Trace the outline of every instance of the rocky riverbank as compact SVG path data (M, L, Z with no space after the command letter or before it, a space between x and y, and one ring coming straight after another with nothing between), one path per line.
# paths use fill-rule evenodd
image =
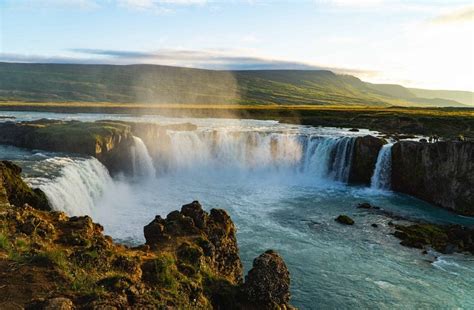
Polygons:
M102 226L93 222L90 217L68 217L64 213L40 210L30 199L30 192L24 190L24 184L19 177L19 168L10 162L3 162L0 166L0 176L14 176L0 179L0 285L0 308L57 309L124 309L129 308L152 309L162 308L203 309L289 309L289 274L283 259L275 251L268 251L255 259L253 267L244 279L235 234L235 226L225 210L213 209L208 213L196 202L183 206L181 210L172 212L164 219L158 216L144 229L146 244L133 248L118 244L104 234Z

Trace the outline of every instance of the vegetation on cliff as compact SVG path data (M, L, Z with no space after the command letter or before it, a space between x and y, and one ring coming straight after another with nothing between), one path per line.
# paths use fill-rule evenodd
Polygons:
M30 204L41 210L51 210L46 196L40 189L31 189L21 178L22 168L8 161L0 161L0 205L8 203L8 202L16 206L22 206L25 204Z

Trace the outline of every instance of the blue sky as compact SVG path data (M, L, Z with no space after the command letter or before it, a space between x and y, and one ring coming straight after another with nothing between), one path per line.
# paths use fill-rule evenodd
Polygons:
M148 63L218 69L294 68L299 69L322 68L355 75L367 81L383 83L399 83L407 86L446 89L474 90L474 6L472 1L337 0L278 1L240 0L221 1L197 0L0 0L0 61L80 63L108 63L117 64Z

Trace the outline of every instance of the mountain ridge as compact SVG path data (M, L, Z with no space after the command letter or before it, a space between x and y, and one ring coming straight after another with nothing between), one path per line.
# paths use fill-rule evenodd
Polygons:
M143 64L133 65L81 64L8 63L0 61L0 101L67 102L101 102L140 103L220 104L328 105L407 106L434 106L445 107L450 106L469 107L468 101L470 92L440 91L407 88L400 85L390 84L374 84L363 81L355 76L339 74L326 70L214 70Z

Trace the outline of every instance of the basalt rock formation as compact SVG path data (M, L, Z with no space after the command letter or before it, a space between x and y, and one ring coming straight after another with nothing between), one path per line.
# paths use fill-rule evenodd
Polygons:
M375 168L376 163L379 151L386 142L385 140L381 139L368 135L367 136L361 137L356 138L354 145L353 154L350 173L349 176L349 183L370 185L372 174Z
M393 190L411 195L447 209L466 215L474 215L474 142L456 142L452 141L433 143L424 143L409 141L402 141L395 144L392 149L392 177L391 182Z
M242 265L239 257L234 225L228 214L223 210L204 211L198 202L184 205L181 210L172 212L164 219L158 216L144 229L147 244L132 248L115 243L110 237L103 234L103 226L94 223L89 216L69 217L61 212L39 210L22 203L27 202L36 207L33 201L16 202L19 197L23 197L27 185L4 175L18 177L19 167L3 161L0 168L0 238L0 308L53 309L253 309L289 309L289 273L281 257L275 251L267 252L255 260L254 267L247 277L247 283L243 283Z

